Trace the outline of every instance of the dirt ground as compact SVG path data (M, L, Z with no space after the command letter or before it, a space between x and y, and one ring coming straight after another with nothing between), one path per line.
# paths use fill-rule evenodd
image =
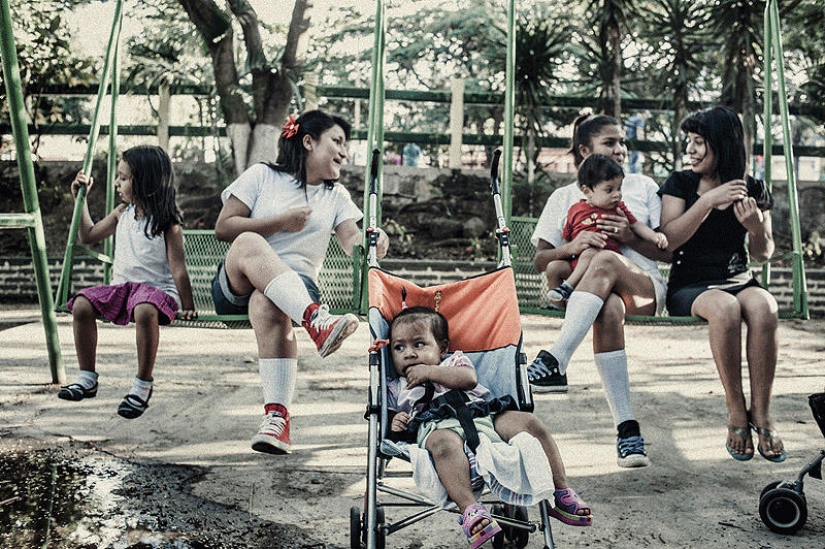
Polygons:
M292 427L294 454L278 457L252 452L249 442L260 422L261 395L252 330L213 330L174 327L162 329L154 395L145 416L129 422L115 413L135 374L134 329L101 324L99 332L100 391L97 398L74 404L56 399L57 385L51 385L43 332L37 311L0 307L0 457L13 467L20 456L44 451L72 466L88 480L67 496L88 506L72 523L54 525L52 547L349 548L349 510L362 504L367 462L365 408L367 400L369 331L365 322L334 356L321 360L303 331L298 333L301 358ZM790 456L780 465L759 458L740 464L726 454L724 397L708 347L706 326L626 327L635 410L647 441L651 467L626 471L615 465L614 430L593 361L589 337L577 352L569 369L570 391L567 395L536 395L536 413L549 425L564 455L570 482L593 507L595 522L591 528L577 528L552 521L556 547L677 548L825 548L825 486L807 477L808 524L793 537L769 532L758 516L760 490L772 480L794 480L801 468L825 448L825 441L808 408L807 395L825 388L825 321L781 321L779 363L772 414ZM387 548L467 548L452 514L441 513L387 537ZM524 315L525 351L530 358L557 338L560 320ZM61 316L58 322L62 353L69 380L77 373L70 318ZM532 534L527 547L541 548L542 537ZM0 490L14 482L14 475L3 474ZM5 547L28 547L7 539ZM387 509L387 521L399 519Z

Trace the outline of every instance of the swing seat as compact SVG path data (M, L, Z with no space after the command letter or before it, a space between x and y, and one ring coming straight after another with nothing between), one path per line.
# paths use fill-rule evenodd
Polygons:
M220 263L224 258L229 248L229 243L217 240L213 230L184 230L184 248L186 265L190 279L195 307L199 317L194 320L175 320L172 325L192 327L225 328L251 328L248 315L220 315L215 313L211 292L212 280ZM331 313L339 314L348 312L357 314L360 306L361 269L364 264L360 245L351 258L344 252L336 239L332 238L319 276L318 285L325 303L329 305Z
M510 223L511 239L513 250L513 266L520 309L522 313L529 313L558 318L564 318L564 311L556 310L548 308L549 301L546 296L548 289L544 275L536 271L533 264L533 259L536 249L531 242L531 238L538 220L534 218L513 216ZM665 315L660 316L634 315L626 315L625 320L626 324L643 325L699 325L707 323L704 319L694 316L678 317ZM670 269L668 264L660 263L659 268L664 282L668 280Z

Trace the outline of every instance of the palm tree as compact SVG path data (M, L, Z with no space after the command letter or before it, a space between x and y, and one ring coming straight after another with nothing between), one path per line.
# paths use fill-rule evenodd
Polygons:
M746 149L750 157L755 139L755 118L756 114L755 95L756 76L758 68L758 59L763 43L763 18L766 2L762 0L743 2L739 0L718 0L714 8L714 16L711 20L712 27L718 35L725 36L721 52L722 84L720 102L743 115Z
M609 59L609 63L603 66L602 79L600 91L601 112L609 113L617 119L621 119L621 79L623 66L622 43L623 38L628 34L628 18L631 14L636 12L636 3L632 0L588 0L586 6L587 11L590 15L587 19L588 24L595 29L601 57Z
M527 139L525 150L528 171L527 178L528 184L532 184L536 178L536 164L540 148L538 144L541 137L545 133L544 128L546 121L545 108L558 77L557 71L568 49L573 30L553 7L544 5L543 7L533 6L530 11L519 14L516 33L516 47L515 88L516 111L522 120L524 133Z
M651 81L660 85L659 94L666 97L672 97L671 107L674 113L673 123L671 128L672 150L675 168L679 169L681 165L681 141L679 137L679 124L687 113L691 92L696 90L703 71L706 67L706 54L713 45L707 27L712 13L706 9L706 2L697 2L690 0L651 0L647 3L648 9L642 16L646 24L641 36L647 41L657 58L652 69Z

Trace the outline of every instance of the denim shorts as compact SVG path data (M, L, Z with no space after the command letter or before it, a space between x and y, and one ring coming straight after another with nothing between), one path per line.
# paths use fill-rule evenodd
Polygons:
M237 295L232 292L224 266L223 260L220 264L211 284L211 291L216 313L225 315L240 314L248 314L248 310L249 300L252 292L245 295ZM298 273L306 288L312 300L317 303L320 303L321 294L315 282L309 277Z

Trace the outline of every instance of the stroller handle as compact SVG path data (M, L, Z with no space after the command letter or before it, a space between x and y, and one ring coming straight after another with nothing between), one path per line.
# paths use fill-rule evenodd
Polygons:
M500 184L500 180L498 176L499 167L501 154L502 154L500 149L494 150L491 166L491 190L493 194L501 194Z
M510 249L509 235L510 231L507 224L502 203L500 179L498 175L498 171L500 159L502 153L500 149L494 150L493 159L491 165L491 179L490 186L493 197L497 220L497 228L496 235L500 243L501 257L500 266L510 266L512 261Z
M379 162L380 160L381 152L378 148L374 148L372 154L370 171L369 192L369 225L367 229L367 261L370 266L377 266L377 253L376 255L378 237L377 226L378 220L377 213L378 203L377 199L378 193L378 173L380 166Z

